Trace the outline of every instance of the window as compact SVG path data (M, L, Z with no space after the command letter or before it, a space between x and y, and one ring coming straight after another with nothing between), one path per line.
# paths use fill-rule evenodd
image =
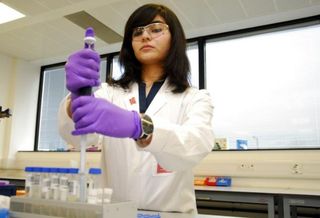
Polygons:
M59 135L58 130L57 119L57 115L60 103L63 98L67 95L68 91L65 84L65 74L64 67L65 66L61 65L56 67L47 67L43 69L42 76L42 84L41 91L42 93L41 98L40 113L38 119L38 131L36 142L36 150L43 151L63 151L68 149L63 139ZM106 76L106 60L102 58L100 67L101 81L105 80Z
M320 24L311 26L302 27L231 39L217 39L206 42L206 86L212 96L215 107L213 123L215 133L218 140L227 144L227 148L232 149L314 148L320 146L320 64L319 60L320 54Z
M123 72L122 73L122 69L120 69L119 59L119 55L115 56L114 56L112 60L113 60L112 65L112 78L116 80L119 79L120 79L121 76Z
M66 146L63 140L60 138L58 133L57 118L58 109L60 101L66 96L68 92L65 87L65 73L63 67L58 67L54 68L44 70L43 75L43 84L41 104L41 112L39 128L38 149L43 151L58 150L65 150Z
M191 79L191 85L194 87L199 88L199 63L198 44L196 43L189 43L187 47L187 55L190 63Z

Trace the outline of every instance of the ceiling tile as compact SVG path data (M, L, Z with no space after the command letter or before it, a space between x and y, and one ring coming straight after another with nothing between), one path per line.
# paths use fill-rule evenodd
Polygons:
M50 49L54 51L59 51L60 54L70 53L83 48L84 44L83 40L84 38L85 30L69 21L63 18L55 20L48 23L48 25L39 28L43 37L48 39L52 42L52 46L57 43L56 47ZM106 46L107 44L98 38L96 38L95 46L98 47ZM49 54L51 52L47 51L45 54ZM64 30L68 29L68 31Z
M210 9L206 3L202 0L201 1L197 0L176 0L175 3L180 10L183 11L185 18L186 16L191 23L192 23L193 27L202 27L204 26L216 24L218 22L214 15L210 10ZM197 8L197 10L194 9ZM200 11L201 13L198 12Z
M32 15L32 16L43 13L49 11L49 9L44 6L36 1L34 0L30 0L26 5L26 1L16 0L3 0L2 2L11 7L26 15Z
M35 1L39 1L37 2L47 8L52 10L64 7L69 5L73 3L67 0L53 0L55 1L51 0L33 0Z
M242 3L248 16L251 17L251 16L254 17L262 15L266 15L271 14L276 12L276 9L273 3L273 1L267 0L253 0L255 1L249 0L242 0Z
M33 58L34 58L32 49L28 48L26 47L28 46L22 46L22 44L20 42L20 38L16 38L18 37L14 34L10 33L0 34L1 53L3 54L7 54L7 55L25 60L30 60ZM19 41L19 43L15 43L18 41Z
M165 0L138 0L143 4L152 3L161 4L166 6L174 12L178 18L184 29L187 29L192 27L192 23L190 22L188 17L186 15L175 3L175 1Z
M74 3L78 3L82 1L86 1L84 0L68 0L69 2Z
M117 33L122 36L123 36L123 32L126 20L123 16L119 14L119 12L115 10L109 5L108 5L106 6L105 6L89 10L87 10L87 12L105 25L110 28Z
M234 0L207 0L207 2L211 9L218 18L221 23L235 21L246 18L245 12L243 10L241 6L238 1Z
M120 1L112 3L110 5L115 11L125 19L127 20L132 13L140 6L136 1L130 1L126 0L124 1Z
M318 5L316 4L320 4L320 0L310 0L311 4Z
M310 0L275 0L277 8L281 11L286 11L288 10L301 8L311 6L310 4Z
M75 44L79 47L83 45L84 30L80 27L76 25L68 20L64 18L60 18L48 22L48 25L50 25L50 30L48 31L57 37L61 37L61 42L65 43L72 40L74 42L71 44ZM64 31L67 29L69 31Z

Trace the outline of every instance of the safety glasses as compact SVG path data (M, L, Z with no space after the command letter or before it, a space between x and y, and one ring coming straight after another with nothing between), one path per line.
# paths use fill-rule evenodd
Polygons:
M144 31L148 31L147 32L151 38L152 39L159 37L165 33L169 28L170 27L166 24L162 23L152 23L150 24L142 27L138 27L133 30L132 36L132 40L135 41L140 41L142 40Z

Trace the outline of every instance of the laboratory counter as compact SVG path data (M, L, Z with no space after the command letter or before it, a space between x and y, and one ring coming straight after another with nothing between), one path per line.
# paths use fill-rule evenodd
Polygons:
M250 203L265 204L267 207L268 218L273 218L278 213L284 217L288 217L292 210L295 214L295 207L300 207L298 206L307 207L320 208L320 191L317 189L314 190L310 189L298 189L280 188L246 187L235 187L199 186L195 186L195 189L197 201L200 200L224 202L235 202ZM0 170L0 179L10 180L18 189L24 187L24 171L20 170ZM201 218L220 217L218 216L214 216L198 215L197 218ZM167 217L164 213L162 217Z

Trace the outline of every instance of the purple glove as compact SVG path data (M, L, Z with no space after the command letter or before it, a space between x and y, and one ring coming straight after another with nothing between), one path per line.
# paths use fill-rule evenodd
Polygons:
M76 130L71 133L74 135L79 135L91 133L99 133L104 135L109 136L120 138L124 138L129 137L137 140L140 136L142 131L141 128L141 122L139 114L135 111L129 111L121 108L104 99L98 98L91 96L81 96L72 101L71 109L72 111L73 120L75 123L75 128Z
M91 49L83 49L69 56L68 60L65 66L66 76L66 85L68 90L75 96L79 96L79 90L84 87L91 87L100 85L99 73L100 63L100 58L99 54Z

